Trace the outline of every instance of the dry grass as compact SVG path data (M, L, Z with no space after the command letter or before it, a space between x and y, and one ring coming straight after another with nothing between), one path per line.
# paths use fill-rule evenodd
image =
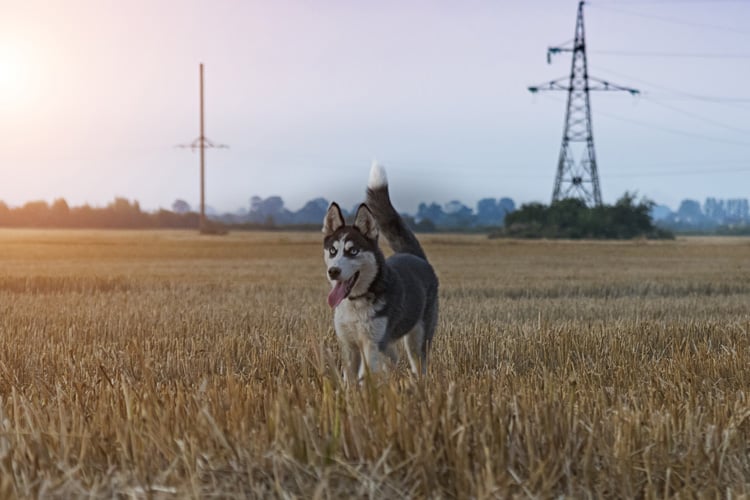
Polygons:
M586 496L606 497L731 496L750 494L750 258L750 240L691 239L672 242L596 243L489 241L480 237L432 236L423 239L441 278L442 312L428 378L414 381L401 367L386 380L369 380L361 387L343 388L336 370L338 352L326 303L321 246L317 234L232 234L218 239L180 232L1 231L0 236L0 497L176 497L455 498Z

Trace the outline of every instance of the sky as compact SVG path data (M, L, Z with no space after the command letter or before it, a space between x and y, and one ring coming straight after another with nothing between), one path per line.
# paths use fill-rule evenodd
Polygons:
M104 206L116 196L138 200L144 209L168 208L178 197L196 207L199 201L199 154L175 146L192 142L199 135L198 64L205 63L206 137L230 148L207 151L206 203L222 213L247 208L250 197L280 195L292 211L318 196L352 207L362 200L371 162L376 158L388 171L393 201L400 211L415 212L419 202L445 203L456 198L473 207L480 198L510 196L518 203L550 200L562 134L566 93L528 93L527 87L567 75L570 69L570 54L559 54L547 64L546 48L573 39L577 2L569 0L365 1L113 0L3 0L0 21L0 199L15 207L31 200L67 199L68 204ZM676 208L681 199L750 197L750 0L593 0L584 7L589 74L643 91L637 98L623 92L592 92L592 122L603 200L611 204L627 190Z

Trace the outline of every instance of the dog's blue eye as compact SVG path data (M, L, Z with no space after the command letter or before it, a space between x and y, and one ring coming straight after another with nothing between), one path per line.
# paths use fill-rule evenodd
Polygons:
M329 248L329 255L332 257L336 255L337 251L337 249L333 247Z
M348 254L352 256L357 255L359 252L360 251L356 248L352 248L348 250Z

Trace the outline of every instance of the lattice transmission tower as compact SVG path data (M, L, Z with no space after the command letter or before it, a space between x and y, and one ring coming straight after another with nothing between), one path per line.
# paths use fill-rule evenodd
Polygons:
M572 52L571 70L569 76L527 88L531 93L542 91L564 91L568 93L565 124L552 197L552 202L567 198L580 198L588 205L601 205L602 201L600 184L592 131L591 108L589 92L593 90L616 91L625 91L635 96L640 92L636 89L620 86L588 75L583 12L584 1L580 1L578 5L577 18L574 39L559 46L547 48L547 60L550 64L552 55L564 52Z

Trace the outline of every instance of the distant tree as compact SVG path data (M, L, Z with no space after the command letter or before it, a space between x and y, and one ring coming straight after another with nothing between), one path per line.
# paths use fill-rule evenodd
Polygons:
M284 208L284 203L281 197L277 196L273 196L263 199L257 196L253 196L250 201L250 209L248 213L248 219L252 222L265 224L270 217L274 222L274 224L285 224L292 221L292 213Z
M164 210L153 213L142 212L139 203L135 201L131 202L124 198L117 198L103 208L94 208L87 204L71 208L63 198L55 200L51 205L44 201L35 201L29 202L18 208L10 208L0 201L0 226L7 227L60 227L93 228L146 228L157 227L192 228L197 227L197 213L179 214Z
M96 210L86 203L83 206L71 208L71 213L72 225L76 227L108 227L102 223L103 216L101 217L102 209Z
M140 212L140 207L137 201L134 201L132 204L128 199L121 197L116 197L112 202L107 205L108 209L116 213L124 214L128 214Z
M726 218L726 213L724 200L720 200L712 197L706 198L703 208L703 214L707 217L716 221L721 222Z
M569 198L553 202L546 214L545 220L548 225L571 238L580 238L585 237L587 230L590 226L590 219L594 217L587 217L587 206L582 200L575 198Z
M663 220L668 218L672 215L672 211L668 206L664 205L656 205L656 204L652 207L650 215L654 221L658 221Z
M709 196L706 200L703 206L703 215L713 223L723 224L727 223L734 224L740 223L748 221L750 211L747 199L717 199Z
M451 200L445 204L444 210L446 214L453 215L467 215L472 214L472 210L468 207L458 200Z
M414 225L414 230L424 233L431 233L436 231L437 229L436 225L428 218L424 218Z
M188 212L181 214L171 211L161 209L149 216L151 226L161 228L177 228L194 229L198 227L199 223L199 214L192 212Z
M309 201L299 210L292 214L292 218L295 223L302 224L313 224L322 223L330 203L324 198L316 198Z
M190 205L185 201L181 199L176 199L172 205L172 212L179 214L185 214L191 211Z
M0 224L4 224L8 222L11 214L11 210L10 209L6 203L2 201L0 201Z
M54 201L50 209L56 214L65 215L69 214L70 209L68 204L64 198L59 198Z
M21 208L17 210L17 217L20 225L28 227L45 227L50 225L50 217L51 219L50 207L46 201L32 201L24 204Z
M50 208L50 221L54 226L61 227L67 227L70 223L70 209L68 204L65 199L59 198L54 201Z
M453 200L445 204L445 215L440 225L453 229L467 228L473 226L475 222L474 217L473 210L457 200Z
M681 202L676 214L679 218L689 222L698 222L704 218L704 215L701 209L700 203L698 201L690 199L686 199Z
M428 219L421 219L418 223L414 217L407 214L401 214L402 218L409 228L416 232L426 233L435 232L436 228L434 224Z
M420 203L418 209L416 217L417 220L430 219L435 225L440 225L445 217L445 213L442 208L439 204L433 202L428 205L424 203Z
M515 211L516 207L515 203L512 198L504 197L497 202L499 207L504 210L505 214L507 214Z
M479 200L477 205L476 222L479 226L501 226L504 222L505 216L515 210L515 204L512 199L505 197L497 201L492 198L486 198Z
M505 230L501 234L508 236L539 238L596 238L625 239L637 237L662 238L671 237L671 233L660 230L654 226L650 214L653 203L644 199L636 203L635 194L625 193L615 204L588 208L585 203L578 199L566 199L554 202L549 206L538 203L523 204L520 210L507 215L505 219Z
M250 198L249 207L249 212L251 213L255 212L259 212L262 210L262 206L263 200L261 197L256 195L257 196L253 196Z
M104 214L105 224L110 227L125 228L131 228L147 226L148 217L140 209L140 204L136 201L132 202L122 197L116 197L105 209Z
M501 225L505 216L505 212L501 210L494 198L485 198L478 201L477 206L477 223L482 226L486 226Z
M506 227L516 224L520 225L535 222L541 224L546 224L547 212L547 208L544 204L536 202L530 202L532 203L523 204L520 209L506 216L505 221Z
M615 237L623 239L626 238L632 238L639 235L646 234L654 229L650 214L653 202L646 200L636 203L634 194L626 192L615 204L611 211L611 224L616 232Z
M266 213L273 214L280 213L284 208L284 204L283 199L279 196L272 196L265 199L263 204L263 208Z
M734 222L750 222L750 204L746 198L742 198L738 199L731 199L727 200L727 206L726 210L728 218Z

